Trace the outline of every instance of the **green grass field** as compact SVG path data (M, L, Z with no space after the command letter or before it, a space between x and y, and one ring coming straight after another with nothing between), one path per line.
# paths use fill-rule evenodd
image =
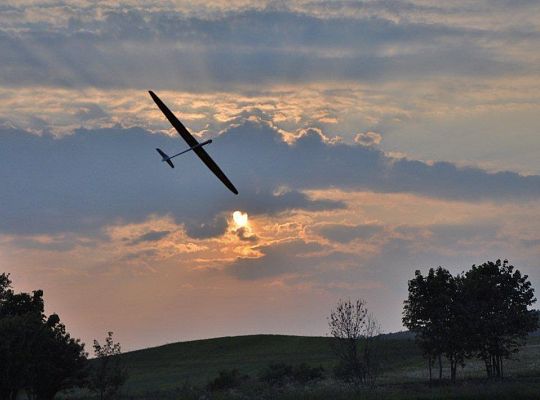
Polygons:
M254 335L211 339L177 343L126 353L122 356L129 369L129 379L123 391L130 395L140 395L144 393L172 393L178 388L188 385L203 386L218 375L220 370L236 368L243 373L254 377L270 363L282 362L294 365L304 362L314 366L323 366L328 377L332 375L332 369L336 362L330 343L331 338L270 335ZM315 393L313 388L296 388L288 393L282 393L274 398L328 398L331 392L333 398L416 398L420 399L437 398L505 398L509 396L523 398L540 398L540 337L531 337L526 347L505 365L507 380L503 383L487 383L482 380L484 374L483 365L476 361L469 361L464 369L458 371L459 385L428 388L425 383L428 379L426 364L413 340L403 335L390 335L379 340L382 373L378 381L378 388L375 392L355 394L328 381L318 384Z

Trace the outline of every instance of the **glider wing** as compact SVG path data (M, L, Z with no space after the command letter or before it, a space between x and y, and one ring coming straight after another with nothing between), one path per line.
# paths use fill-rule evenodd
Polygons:
M153 91L148 91L154 101L169 121L190 147L197 146L199 143L161 100ZM221 181L225 186L235 194L238 194L237 189L203 148L201 145L193 149L193 150L204 163Z

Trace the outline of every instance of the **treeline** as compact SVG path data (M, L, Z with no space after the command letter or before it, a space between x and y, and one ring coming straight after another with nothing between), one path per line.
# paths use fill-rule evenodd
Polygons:
M457 366L464 366L467 359L474 358L480 359L485 363L486 376L500 378L504 377L504 365L503 361L518 351L520 346L524 345L529 332L535 331L538 327L538 313L528 309L535 302L534 291L527 275L523 275L506 261L497 260L479 265L473 265L469 271L453 276L445 267L431 268L425 277L420 271L415 271L415 276L408 284L409 295L404 305L403 322L408 329L416 334L416 340L428 361L429 375L431 382L433 365L438 364L438 378L443 379L443 361L447 360L450 365L450 379L455 382Z
M85 387L97 394L100 399L106 399L114 396L127 376L119 358L111 356L120 354L120 345L112 341L112 333L109 334L103 346L94 340L94 352L97 359L90 365L83 343L78 339L72 338L57 314L45 315L44 309L43 291L37 290L30 293L16 293L11 286L11 281L8 274L2 273L0 277L0 400L15 400L24 393L28 399L43 400L52 400L59 391L76 387Z

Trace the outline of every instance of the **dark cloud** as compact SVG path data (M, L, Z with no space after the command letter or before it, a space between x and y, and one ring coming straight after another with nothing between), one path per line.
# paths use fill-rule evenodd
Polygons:
M255 243L258 241L258 237L254 234L249 231L246 227L241 227L236 230L236 236L242 241Z
M171 232L167 230L165 231L152 231L144 234L136 238L131 241L131 244L139 244L145 242L151 242L158 241L166 236L171 233Z
M309 131L292 145L283 142L278 131L266 123L250 121L232 127L216 138L208 150L239 189L241 195L233 196L194 155L188 154L176 160L176 169L171 169L161 163L154 148L159 147L170 152L186 147L179 138L153 134L138 128L124 129L78 130L72 135L59 139L46 135L39 136L6 128L1 131L0 162L0 231L13 233L98 232L106 224L143 221L150 215L172 216L176 222L184 224L190 236L202 238L222 234L226 228L225 215L239 209L250 214L271 214L300 209L318 211L344 208L345 204L339 201L309 198L303 191L313 189L363 190L385 192L406 192L441 198L467 201L534 199L540 195L540 176L520 176L511 172L489 173L477 168L461 168L445 162L430 164L406 159L392 160L380 150L357 145L330 144L314 131Z
M347 243L359 238L364 240L368 240L376 234L382 232L383 227L378 225L353 225L329 224L319 226L316 230L319 234L328 239L336 242Z
M284 143L275 129L265 124L247 122L242 125L229 130L220 137L220 150L225 158L229 153L231 169L241 175L242 165L250 165L250 170L242 173L251 180L270 183L274 186L286 184L295 189L340 188L348 190L368 190L386 192L408 192L443 198L461 200L536 198L540 193L540 176L524 176L511 172L489 173L481 169L469 167L462 168L447 162L428 163L406 159L391 159L378 149L341 143L332 144L327 142L315 131L309 131L292 145ZM240 145L242 157L236 157Z
M193 238L200 239L204 239L213 237L220 236L226 231L227 225L227 220L225 216L221 215L222 216L217 216L212 220L205 222L188 222L184 224L185 230L188 235Z
M138 251L133 253L129 253L122 257L122 259L128 261L135 260L140 261L141 258L154 258L158 253L159 252L155 249L145 249L147 250Z

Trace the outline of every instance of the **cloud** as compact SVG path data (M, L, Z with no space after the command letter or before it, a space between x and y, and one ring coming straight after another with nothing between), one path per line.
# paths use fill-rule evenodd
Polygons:
M468 201L534 199L540 194L540 176L520 176L511 172L489 173L477 168L460 168L450 163L442 162L430 164L414 160L389 158L382 151L367 147L325 141L318 133L309 131L290 145L284 142L281 133L266 122L247 121L240 125L234 125L215 139L208 151L238 187L241 196L233 197L205 167L198 159L190 154L178 159L176 169L165 168L153 150L157 147L165 149L181 149L182 142L176 137L153 134L139 128L124 129L119 127L99 130L77 130L74 134L58 139L46 134L39 136L5 128L0 133L2 140L0 151L0 184L4 189L0 194L0 230L13 233L97 232L105 225L140 222L152 215L171 216L178 224L184 224L189 235L202 238L223 234L227 223L221 215L240 209L252 215L277 213L293 210L321 211L342 209L347 206L342 201L308 197L305 190L339 188L345 190L363 190L394 193L405 192L440 198Z
M438 224L429 226L429 230L438 241L442 243L454 243L460 241L473 242L477 244L480 240L488 241L492 241L496 240L499 232L500 226L494 223L484 223L480 222L475 224Z
M241 241L255 243L258 241L258 237L254 234L251 231L251 230L245 227L240 227L235 231L236 235Z
M354 138L355 143L366 146L370 146L379 145L382 139L382 137L379 133L368 131L368 132L356 134Z
M242 280L253 280L267 278L286 274L304 272L309 268L314 268L315 264L321 262L322 259L319 252L325 248L321 244L314 242L307 242L297 239L259 247L255 248L262 253L262 257L252 258L238 258L233 262L225 267L226 273Z
M383 231L383 227L378 225L351 225L329 224L318 226L315 231L324 237L330 240L341 243L348 243L356 239L368 240L376 234Z
M79 109L75 115L82 121L95 120L110 117L98 104L92 103L83 103L78 105Z
M152 231L141 235L130 242L132 244L138 244L146 242L153 242L158 241L162 239L171 233L171 231L166 230L168 231Z
M526 198L533 199L540 193L540 176L524 176L511 172L490 173L478 168L466 167L462 168L447 162L426 163L421 161L389 158L385 153L377 149L340 143L327 143L318 133L309 131L291 145L281 141L279 133L270 126L249 121L228 131L220 137L223 154L234 154L240 144L243 149L241 161L257 170L258 179L278 185L286 184L296 189L314 189L334 187L352 190L364 189L385 192L406 192L450 199L468 200ZM231 160L232 168L236 168L240 159L234 156L235 162Z
M228 225L227 219L222 215L214 217L214 219L206 222L189 222L184 225L185 229L187 235L193 238L200 239L205 239L213 237L220 236L225 233L226 229Z
M241 186L244 192L238 201L232 198L200 161L190 155L177 161L177 168L173 170L165 169L154 152L155 147L167 149L179 148L182 144L179 139L153 134L137 128L129 129L113 128L93 131L81 130L59 140L47 135L38 136L19 131L7 130L2 131L1 162L4 173L0 178L2 186L6 188L0 195L3 206L0 212L2 219L0 230L16 233L31 233L99 230L104 226L116 223L140 222L152 215L172 215L178 223L185 223L188 234L200 238L223 233L227 223L223 217L217 218L220 213L236 209L239 204L250 213L274 213L290 209L324 210L344 206L338 202L310 199L304 194L293 190L279 194L272 194L273 187L264 182L253 186L246 181ZM251 174L240 162L240 175L229 175L236 181ZM222 162L219 154L216 159L225 170L232 169ZM243 157L240 148L235 157ZM248 181L253 183L253 175Z
M48 238L39 238L19 236L15 236L8 242L15 247L30 250L40 250L56 252L63 252L72 250L77 246L88 246L92 247L96 243L82 241L72 237L66 237L64 236Z
M425 80L429 77L450 75L472 77L534 72L536 66L525 57L508 57L507 50L495 39L493 30L454 26L440 22L402 19L398 22L387 15L323 17L319 14L298 12L287 9L251 9L222 14L211 19L167 11L147 10L127 6L119 9L98 10L90 7L84 11L95 13L92 19L81 13L71 16L68 23L60 27L41 22L0 32L0 52L4 55L0 70L0 84L10 87L36 85L71 87L186 89L200 92L208 89L225 88L251 83L259 85L263 84L326 81L361 81L368 82L401 79ZM514 30L499 33L503 42L531 38Z

